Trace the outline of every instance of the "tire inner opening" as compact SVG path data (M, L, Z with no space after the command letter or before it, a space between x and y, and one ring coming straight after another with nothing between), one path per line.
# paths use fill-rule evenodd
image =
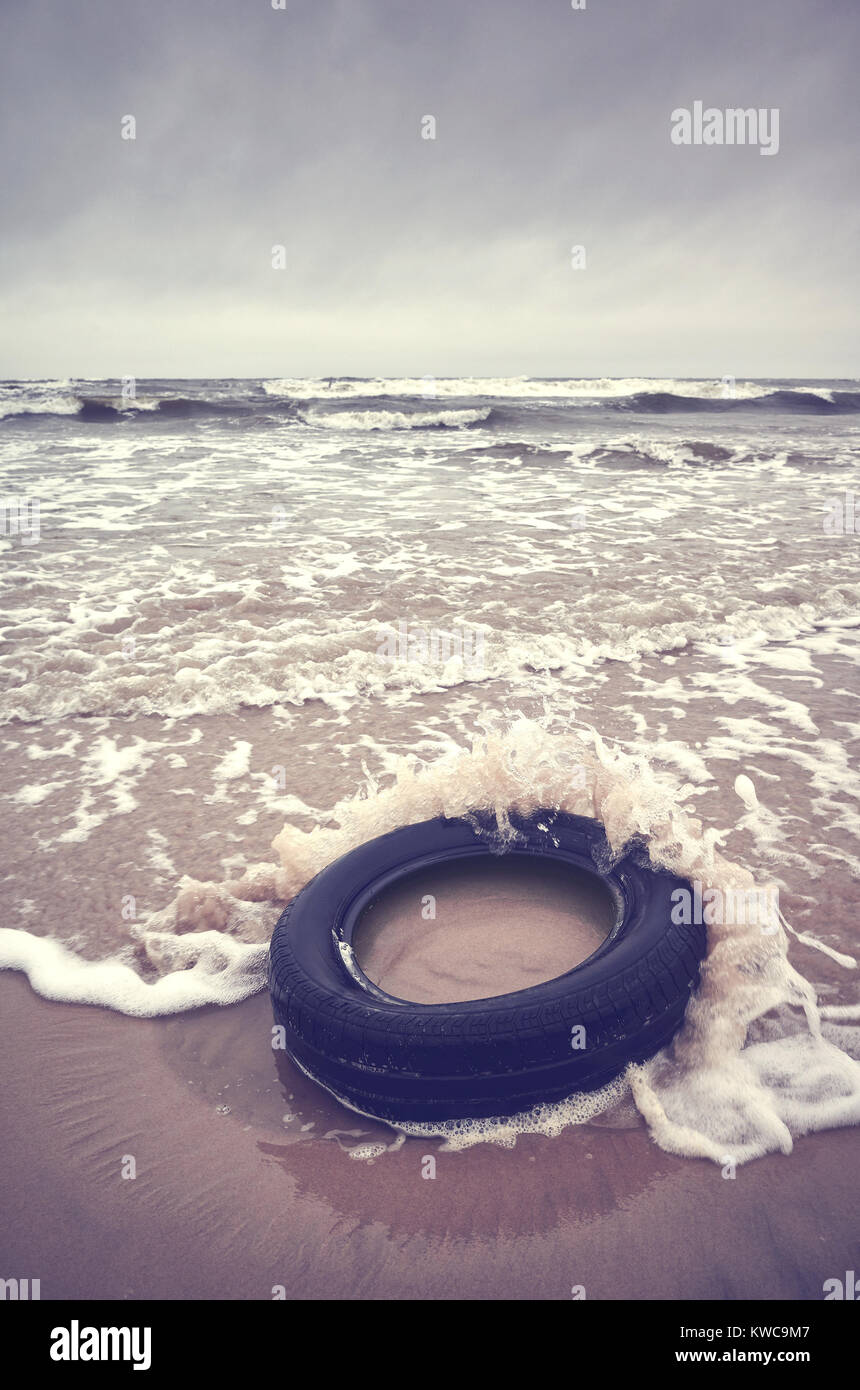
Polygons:
M553 979L581 963L597 949L615 925L617 910L611 893L599 877L559 862L528 858L487 856L418 870L383 890L364 910L354 931L353 947L358 965L372 982L392 996L417 1003L450 1003L490 997L523 989Z

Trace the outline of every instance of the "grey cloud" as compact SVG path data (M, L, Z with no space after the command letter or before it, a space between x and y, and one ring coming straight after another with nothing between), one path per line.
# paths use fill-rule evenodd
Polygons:
M6 327L0 372L10 375L429 373L855 374L858 91L854 69L860 14L841 2L709 0L590 0L583 12L560 0L409 4L378 0L288 0L284 13L256 0L50 0L38 6L7 6L0 23L3 215L0 302ZM679 148L669 141L671 111L699 99L716 107L779 107L780 151L768 160L749 148ZM573 243L587 247L587 270L570 269ZM287 270L270 268L274 243L287 246ZM137 140L120 140L120 119L135 115ZM437 140L421 140L420 120L436 117Z

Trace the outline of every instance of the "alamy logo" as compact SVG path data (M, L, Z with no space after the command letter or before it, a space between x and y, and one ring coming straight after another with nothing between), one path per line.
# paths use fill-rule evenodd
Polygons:
M705 108L702 101L696 100L691 108L676 108L671 114L672 128L670 134L672 142L677 145L759 145L760 155L775 155L779 149L779 108L728 108L724 110L716 108Z
M826 505L823 523L823 530L826 535L835 536L854 535L860 533L860 510L856 506L856 500L854 492L846 489L842 497L835 497Z
M0 1299L10 1301L40 1300L40 1279L30 1279L0 1278Z
M402 619L396 629L389 625L381 627L378 634L382 639L377 649L377 656L382 660L392 664L396 661L439 664L444 665L454 657L473 670L482 670L484 663L484 634L482 630L465 627L448 631L412 626Z
M79 1320L72 1320L69 1327L58 1326L52 1329L50 1355L54 1361L132 1361L134 1370L148 1370L151 1365L151 1328L145 1328L80 1326Z
M825 1301L834 1300L857 1301L860 1296L860 1279L855 1278L855 1270L846 1271L844 1281L837 1277L825 1280L823 1286Z
M671 921L678 925L759 925L764 935L775 935L779 929L779 912L778 889L774 887L723 890L713 887L704 888L700 880L692 880L692 889L678 888L671 893Z
M0 535L10 537L19 536L21 544L26 546L38 543L40 536L40 503L38 498L8 498L0 503Z

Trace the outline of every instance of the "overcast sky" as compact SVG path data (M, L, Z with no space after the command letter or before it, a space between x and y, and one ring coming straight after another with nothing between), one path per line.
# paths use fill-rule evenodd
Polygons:
M593 0L575 11L568 0L287 0L283 11L266 0L1 0L0 40L2 236L0 376L547 375L857 375L860 7L854 0ZM768 157L750 146L677 146L670 140L671 112L700 100L708 107L779 108L779 152ZM272 269L272 246L286 246L286 269ZM436 118L436 140L422 139L422 117ZM136 140L121 139L122 117L136 120ZM586 268L571 268L573 245L585 246Z

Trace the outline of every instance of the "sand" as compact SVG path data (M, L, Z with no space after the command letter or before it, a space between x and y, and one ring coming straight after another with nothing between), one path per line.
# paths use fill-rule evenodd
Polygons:
M337 1140L302 1142L300 1127L273 1124L272 1108L317 1117L316 1130L338 1113L344 1125L367 1132L367 1123L324 1101L309 1081L290 1093L283 1091L267 1041L268 1000L262 995L232 1009L206 1009L177 1021L187 1045L177 1053L168 1023L127 1019L95 1008L52 1004L37 998L20 975L0 976L0 1008L6 1023L3 1077L2 1265L7 1275L42 1279L42 1298L270 1299L281 1285L288 1299L569 1299L573 1285L583 1285L588 1299L821 1299L823 1281L853 1267L855 1247L851 1226L860 1135L848 1129L803 1138L792 1155L759 1159L729 1181L713 1163L668 1157L630 1117L568 1131L557 1139L521 1138L513 1152L488 1146L448 1154L420 1139L367 1163L350 1157ZM252 1084L234 1089L229 1114L219 1113L218 1076L234 1075L239 1058ZM137 1177L122 1179L123 1155L135 1156ZM421 1178L427 1153L436 1157L436 1178Z
M393 996L421 1003L442 1003L490 997L528 988L580 965L602 943L615 921L614 903L598 879L559 864L497 857L415 872L380 896L363 913L353 941L357 960L367 977Z

